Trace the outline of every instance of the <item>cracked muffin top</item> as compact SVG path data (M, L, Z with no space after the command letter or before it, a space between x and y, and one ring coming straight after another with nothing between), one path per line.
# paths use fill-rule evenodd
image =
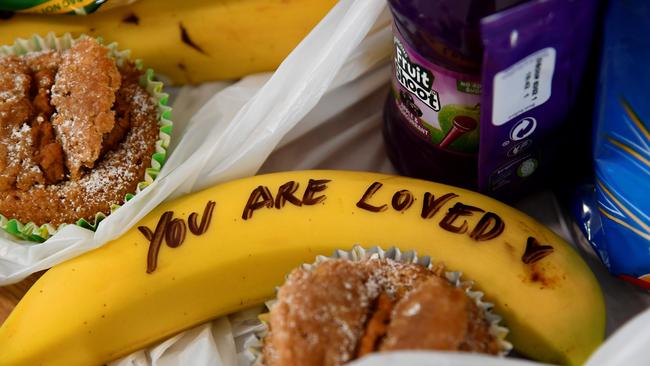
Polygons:
M139 83L141 72L131 63L125 62L119 67L107 48L92 39L82 39L68 50L34 52L21 56L0 56L0 215L26 223L33 222L38 225L72 223L82 218L91 221L98 212L108 214L112 205L122 203L126 194L135 192L138 184L143 179L158 137L158 113L156 103Z
M418 264L406 264L387 259L356 262L342 259L324 261L310 270L300 268L293 271L278 292L277 302L272 306L269 325L270 330L264 340L263 361L264 366L291 365L322 366L342 365L371 352L398 350L442 350L476 352L496 354L500 351L499 341L491 332L483 310L467 296L464 289L452 286L443 276L444 269L441 265L432 271Z

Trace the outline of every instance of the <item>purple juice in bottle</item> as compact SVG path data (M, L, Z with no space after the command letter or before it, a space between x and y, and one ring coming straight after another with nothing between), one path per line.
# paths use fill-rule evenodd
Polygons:
M480 135L481 68L482 52L480 29L480 19L486 16L523 0L498 1L494 0L388 0L394 19L394 57L392 87L385 106L384 117L384 136L389 157L401 174L470 188L477 189L478 151Z

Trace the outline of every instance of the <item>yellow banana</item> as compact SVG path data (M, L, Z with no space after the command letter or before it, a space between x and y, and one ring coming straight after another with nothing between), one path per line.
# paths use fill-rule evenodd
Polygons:
M69 32L75 36L82 33L102 37L107 43L118 42L121 49L131 49L133 57L142 59L146 66L167 77L175 84L196 83L213 80L237 78L252 73L274 70L291 51L335 4L336 0L139 0L133 4L115 8L85 16L49 16L25 14L17 14L7 19L0 19L0 45L12 45L17 38L28 38L35 34L44 35L49 32L54 32L58 35Z
M330 255L336 248L350 249L354 244L411 249L445 263L450 270L460 271L485 293L510 330L509 338L518 352L538 360L575 365L582 363L604 338L604 304L600 288L584 261L562 239L521 212L480 194L444 185L407 178L370 173L331 171L301 171L258 176L222 184L159 206L119 240L51 269L32 287L0 329L0 365L94 365L115 359L201 322L257 304L274 296L274 289L291 269L321 254Z

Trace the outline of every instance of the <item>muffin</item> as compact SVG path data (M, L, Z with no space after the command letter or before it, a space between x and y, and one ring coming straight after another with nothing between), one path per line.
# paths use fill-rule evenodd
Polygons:
M128 60L125 56L91 38L83 38L67 43L56 38L55 47L44 47L40 51L0 53L0 216L22 223L29 223L33 227L57 227L64 224L89 223L93 224L153 179L164 158L166 143L160 142L160 137L170 130L170 122L165 119L169 112L163 105L166 101L166 95L152 91L161 87L151 82L151 73L145 75L138 63ZM49 229L44 238L52 234ZM19 234L29 234L22 230Z
M268 323L269 330L263 341L261 364L267 366L290 365L341 365L372 352L403 350L439 350L502 354L508 350L508 344L503 341L504 329L496 325L497 317L489 311L476 292L470 291L467 283L450 282L442 265L426 267L418 263L398 261L375 256L364 260L328 259L312 267L298 268L291 272L283 286L279 289L276 302L272 305Z

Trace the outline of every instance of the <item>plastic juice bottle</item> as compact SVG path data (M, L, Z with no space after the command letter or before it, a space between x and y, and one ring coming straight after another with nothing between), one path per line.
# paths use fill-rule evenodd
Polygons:
M479 26L480 18L524 0L388 0L394 19L393 29L394 37L392 88L385 105L384 116L384 137L389 157L401 174L437 181L473 189L477 189L477 170L480 133L479 125L481 90L480 80L482 50Z

